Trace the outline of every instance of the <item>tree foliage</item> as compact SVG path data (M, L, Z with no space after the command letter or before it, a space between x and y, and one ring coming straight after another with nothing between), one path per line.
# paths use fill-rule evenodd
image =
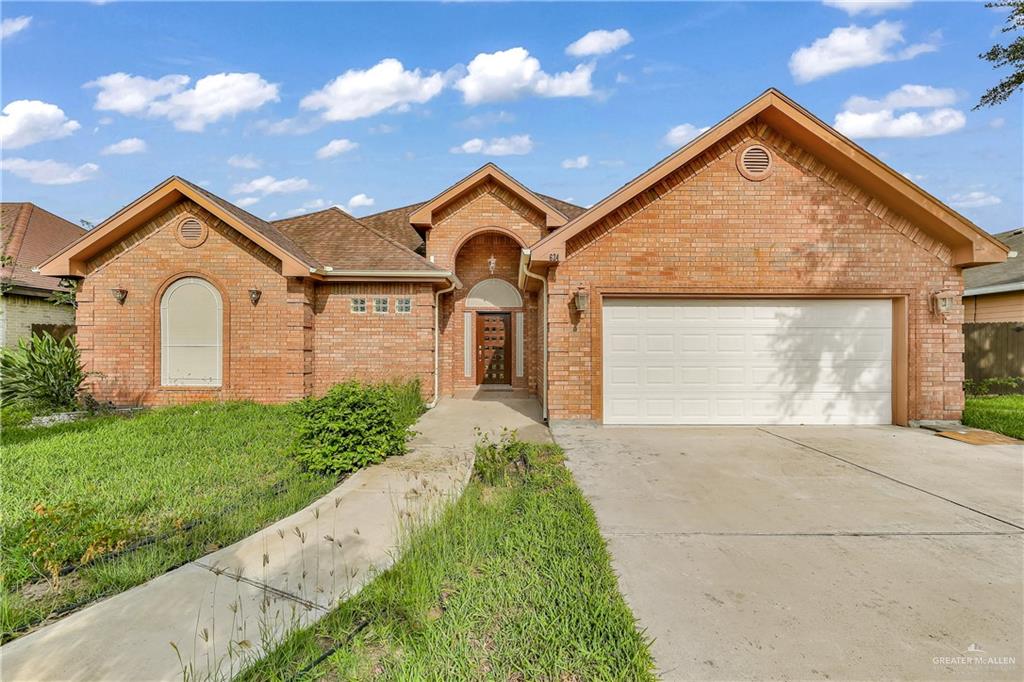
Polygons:
M1016 92L1024 88L1024 34L1018 36L1008 45L998 44L978 56L982 59L991 62L995 69L1012 66L1012 72L996 85L985 92L974 109L995 105L1006 101ZM1006 24L1002 29L1003 34L1018 31L1024 28L1024 0L997 0L984 5L991 9L1009 9Z

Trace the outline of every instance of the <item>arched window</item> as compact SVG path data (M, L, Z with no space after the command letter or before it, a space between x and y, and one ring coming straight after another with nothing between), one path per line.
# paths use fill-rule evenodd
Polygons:
M167 386L220 386L222 379L222 326L223 312L222 301L219 291L207 281L194 277L186 277L176 281L167 288L161 300L161 384Z
M522 297L516 288L504 280L494 278L481 281L472 287L467 297L466 308L517 308L523 306Z

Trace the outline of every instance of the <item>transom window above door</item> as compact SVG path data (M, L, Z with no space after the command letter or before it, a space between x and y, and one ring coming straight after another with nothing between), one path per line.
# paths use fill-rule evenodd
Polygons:
M492 278L480 282L474 285L467 296L466 303L466 308L518 308L523 306L521 294L514 286L504 280Z

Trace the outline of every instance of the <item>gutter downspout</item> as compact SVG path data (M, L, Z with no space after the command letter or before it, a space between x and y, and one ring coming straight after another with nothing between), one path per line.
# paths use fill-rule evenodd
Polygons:
M452 272L450 287L435 291L434 322L434 388L432 401L427 406L428 410L434 408L439 401L439 395L440 381L439 372L440 368L439 347L439 325L440 299L441 295L451 292L456 289L462 289L461 281Z
M548 324L547 313L548 309L547 278L531 272L529 268L530 249L523 247L520 258L520 286L524 288L525 278L531 278L541 282L542 312L541 320L542 342L542 387L541 391L542 415L543 421L548 422L548 355L547 348Z

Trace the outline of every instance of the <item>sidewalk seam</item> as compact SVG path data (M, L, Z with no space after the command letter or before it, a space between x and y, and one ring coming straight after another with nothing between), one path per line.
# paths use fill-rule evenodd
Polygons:
M321 606L315 602L306 599L259 581L231 573L226 570L218 569L200 562L196 560L193 564L199 567L207 570L219 576L223 576L229 579L245 583L280 597L294 601L304 606L308 609L316 609L326 612L331 609Z

